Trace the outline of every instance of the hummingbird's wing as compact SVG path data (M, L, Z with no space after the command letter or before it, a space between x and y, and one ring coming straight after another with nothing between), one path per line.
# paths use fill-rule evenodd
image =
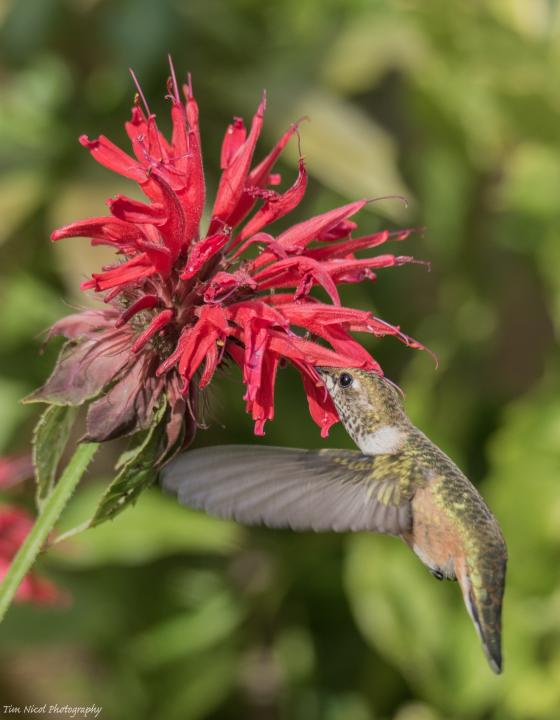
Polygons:
M176 494L180 503L222 518L230 518L249 525L263 524L270 527L287 527L297 530L336 531L370 531L398 535L410 531L412 486L402 475L402 464L398 456L366 456L357 451L337 450L306 450L264 446L233 446L213 447L186 452L167 465L161 473L161 483L166 491Z

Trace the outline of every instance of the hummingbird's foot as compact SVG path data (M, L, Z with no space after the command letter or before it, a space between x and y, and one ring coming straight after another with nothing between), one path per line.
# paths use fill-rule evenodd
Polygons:
M441 571L437 570L430 570L431 574L438 580L440 580L440 581L444 579L444 575Z

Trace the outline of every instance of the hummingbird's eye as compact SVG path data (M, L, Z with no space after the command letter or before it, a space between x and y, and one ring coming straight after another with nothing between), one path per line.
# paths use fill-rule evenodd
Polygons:
M339 381L339 385L343 388L347 388L351 385L353 381L353 376L348 373L345 372L340 374Z

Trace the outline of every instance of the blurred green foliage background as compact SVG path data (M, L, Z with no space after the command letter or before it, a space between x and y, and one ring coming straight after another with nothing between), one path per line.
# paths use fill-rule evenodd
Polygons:
M556 345L560 324L560 11L557 0L407 0L230 0L14 0L0 4L0 275L0 453L26 451L38 408L17 402L46 376L58 348L39 354L40 331L83 299L78 282L104 262L103 252L78 239L51 246L47 236L56 225L104 212L104 198L129 190L120 178L99 167L77 143L79 133L105 134L125 146L124 129L133 93L127 67L134 68L163 128L169 125L164 98L168 51L180 73L191 70L199 103L209 192L215 188L222 133L233 114L250 118L265 87L269 98L262 154L290 122L305 114L301 144L313 182L293 221L359 197L404 193L410 206L383 200L361 213L360 229L427 226L395 251L431 260L432 273L416 265L382 272L377 282L343 292L345 302L373 310L432 348L441 360L437 371L429 357L389 339L369 344L388 375L404 388L411 418L461 465L484 494L502 525L511 552L505 611L505 675L496 679L488 669L456 585L436 582L405 546L393 538L302 534L246 529L188 512L154 489L114 522L88 532L40 559L40 567L74 596L69 611L15 607L0 630L0 703L95 703L104 707L102 718L338 720L557 719L560 715L560 367ZM279 378L277 416L262 442L309 447L323 444L307 413L298 378L286 370ZM252 442L251 420L243 413L241 380L233 374L218 382L210 430L200 433L196 443ZM106 450L64 518L65 527L86 516L120 448ZM294 178L298 145L293 143L282 169L286 183ZM331 447L352 445L339 426L327 442ZM31 486L15 496L31 506Z

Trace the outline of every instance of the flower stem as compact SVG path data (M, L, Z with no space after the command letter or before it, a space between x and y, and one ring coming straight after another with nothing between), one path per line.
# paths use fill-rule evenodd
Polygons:
M20 584L30 569L72 494L77 486L94 455L98 447L98 443L84 443L79 445L56 486L42 507L34 525L13 560L0 586L0 622L2 621L15 595Z

